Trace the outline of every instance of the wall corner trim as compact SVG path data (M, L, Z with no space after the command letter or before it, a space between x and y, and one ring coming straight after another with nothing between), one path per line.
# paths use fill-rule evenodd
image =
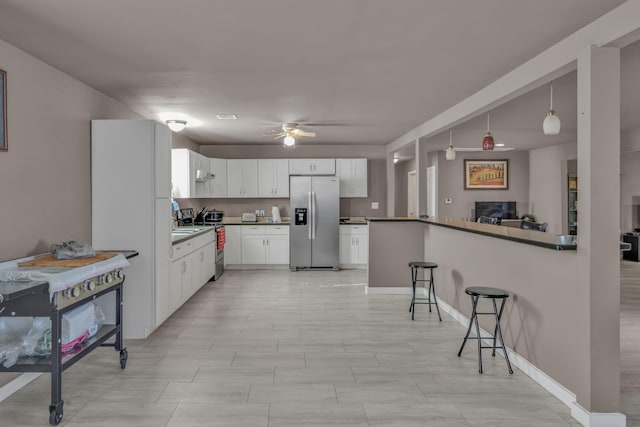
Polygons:
M621 413L592 413L583 408L579 404L574 402L571 406L571 415L585 427L626 427L626 416Z

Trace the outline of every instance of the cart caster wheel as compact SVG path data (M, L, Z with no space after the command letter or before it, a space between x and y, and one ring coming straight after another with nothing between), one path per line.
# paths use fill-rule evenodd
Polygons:
M128 357L128 353L126 349L124 349L120 351L120 363L121 369L125 369L126 367Z
M51 425L55 426L59 424L62 421L63 417L63 412L61 409L58 411L55 409L51 409L50 412L50 416L49 421Z

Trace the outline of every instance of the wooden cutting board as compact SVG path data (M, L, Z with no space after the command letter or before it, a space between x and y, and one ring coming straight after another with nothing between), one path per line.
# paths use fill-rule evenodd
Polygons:
M93 257L57 260L53 254L40 257L32 260L19 263L18 266L22 267L26 266L45 267L81 267L105 260L113 257L117 255L117 253L111 252L99 252Z

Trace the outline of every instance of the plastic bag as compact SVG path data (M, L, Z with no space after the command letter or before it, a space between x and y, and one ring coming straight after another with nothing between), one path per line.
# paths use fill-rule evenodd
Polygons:
M68 240L58 244L51 244L50 249L58 260L65 259L71 259L91 257L96 256L96 252L90 245L72 240Z
M7 368L15 364L20 356L21 350L22 337L26 335L31 327L33 322L32 318L24 317L6 317L0 318L0 363Z
M11 317L9 318L0 318L0 363L7 368L15 364L19 357L28 356L46 357L50 356L52 349L52 343L51 320L46 317ZM70 336L68 322L63 322L62 335L66 339L62 340L61 349L62 353L72 351L87 339L95 335L104 324L106 318L101 308L90 302L67 313L63 317L76 312L85 314L81 320L83 325L74 325L71 332L75 336ZM74 319L72 314L69 319Z

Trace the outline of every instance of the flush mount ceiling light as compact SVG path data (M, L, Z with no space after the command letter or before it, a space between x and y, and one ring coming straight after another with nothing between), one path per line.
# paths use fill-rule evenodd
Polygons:
M455 160L456 156L456 152L452 144L452 130L450 130L450 142L449 146L446 151L445 158L446 156L446 160Z
M487 132L484 137L482 143L482 149L485 151L492 151L494 148L494 139L490 131L490 116L488 112L487 117Z
M550 89L550 109L545 118L543 122L543 131L545 135L555 135L560 132L561 124L560 120L556 113L553 109L553 85L551 82Z
M175 132L179 132L183 130L186 126L188 121L184 120L166 120L167 125L171 130Z
M290 135L286 135L283 141L285 146L288 147L292 147L295 145L295 141L296 142L294 137Z

